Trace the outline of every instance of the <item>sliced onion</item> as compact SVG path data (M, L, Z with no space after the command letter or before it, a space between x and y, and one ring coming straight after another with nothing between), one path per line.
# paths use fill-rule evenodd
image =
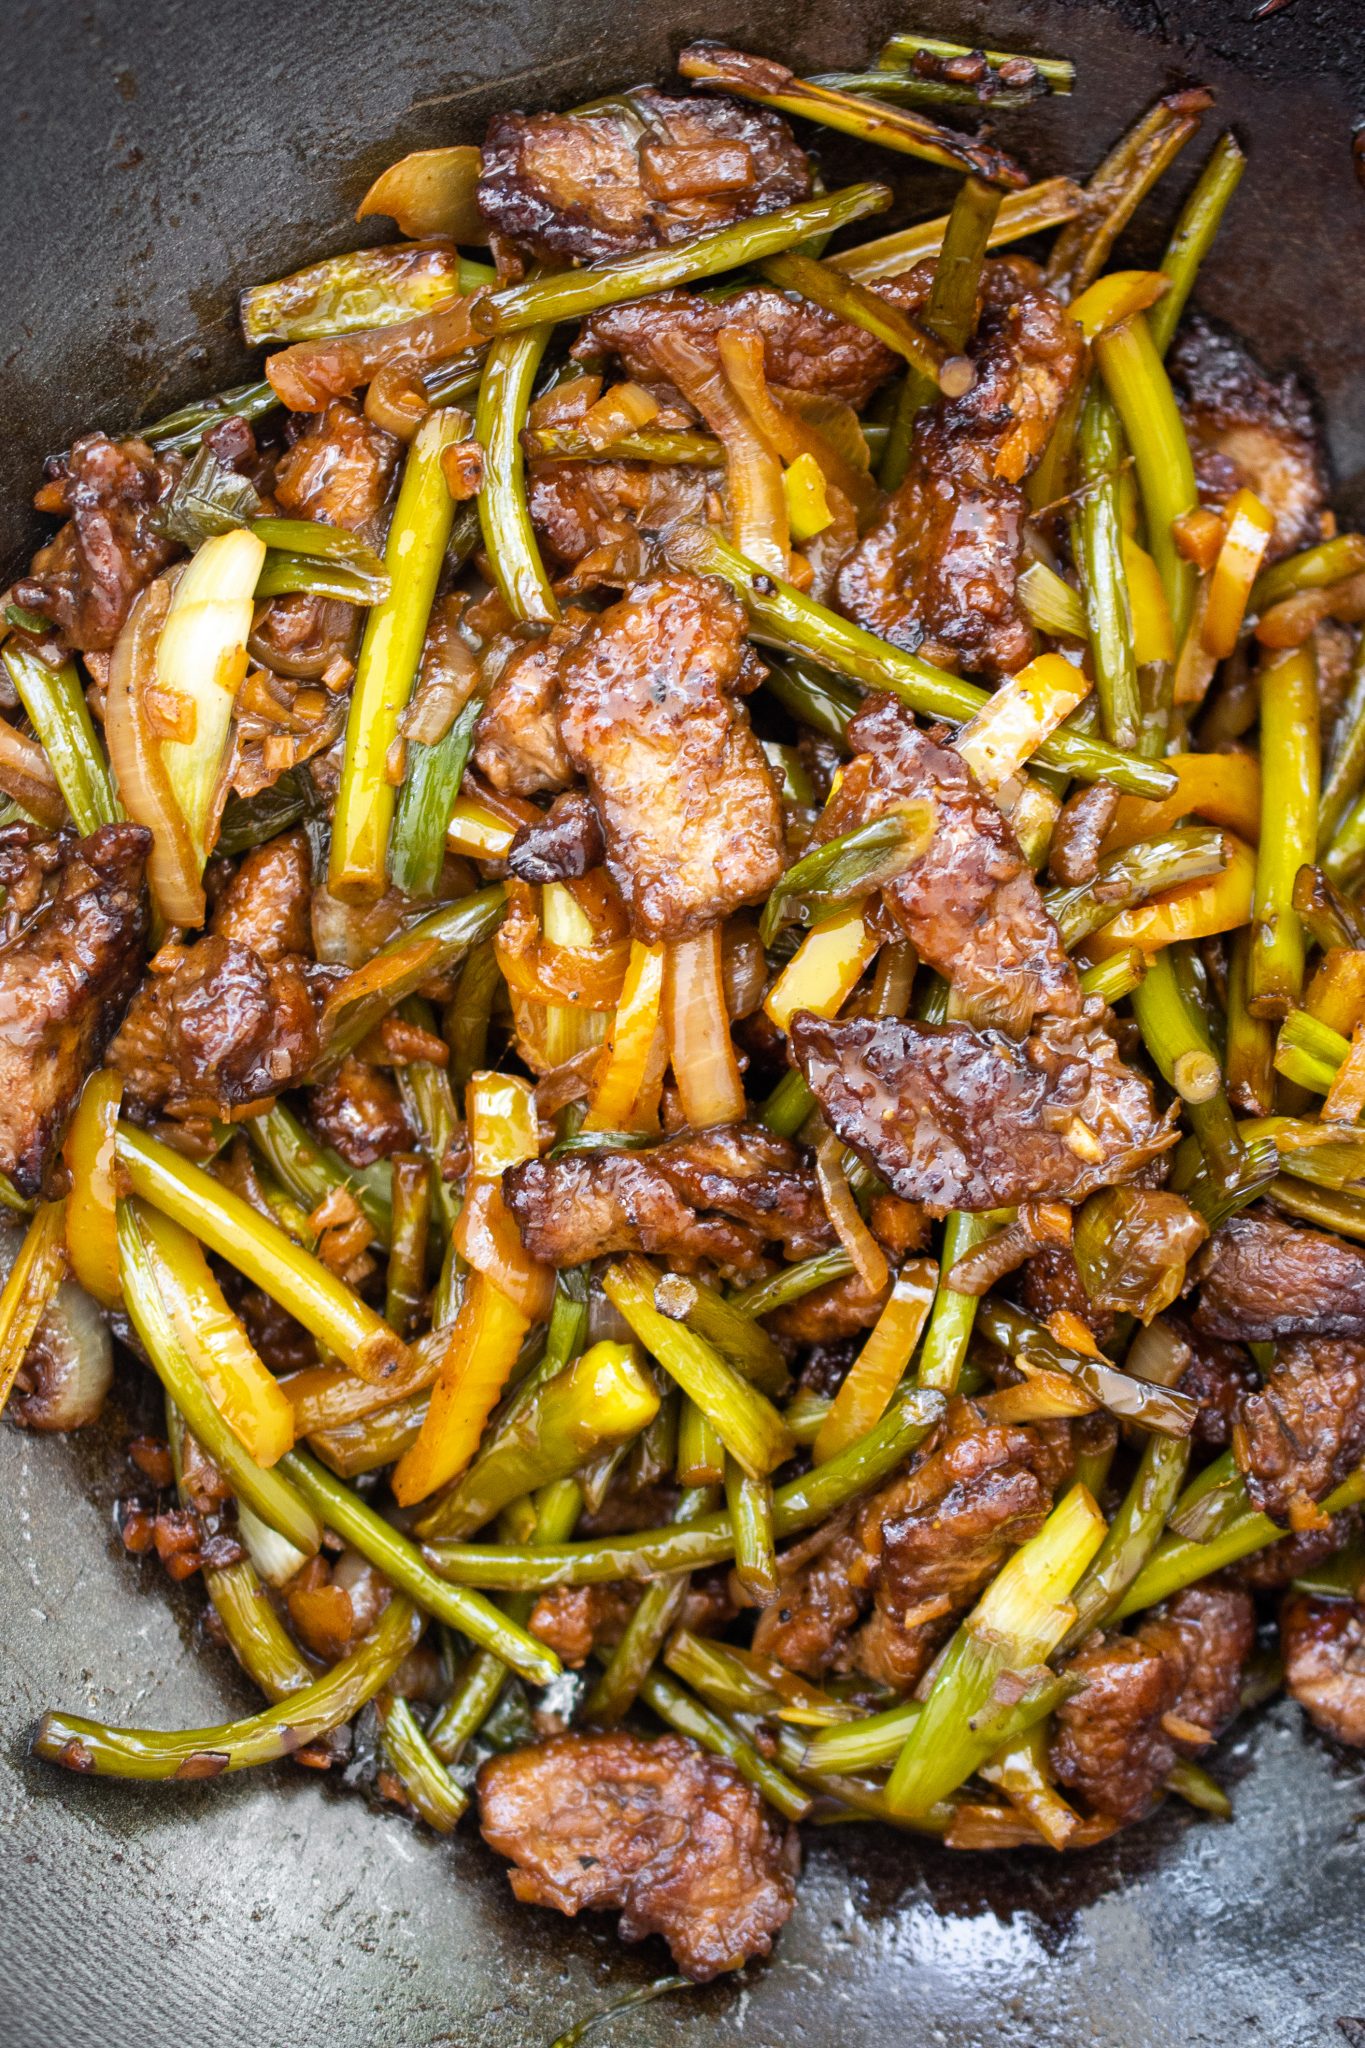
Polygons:
M859 1211L843 1167L841 1146L833 1134L826 1132L816 1148L816 1172L826 1212L840 1242L852 1261L859 1276L870 1293L880 1294L889 1283L889 1270L886 1257Z
M252 629L253 596L266 553L264 541L246 529L234 529L203 542L176 585L156 649L154 688L170 700L179 700L185 715L185 737L164 738L159 746L165 770L201 870L226 792L224 776L234 704L247 668L247 641ZM148 682L141 685L144 720L148 705Z
M660 367L721 441L726 454L732 537L736 549L771 575L786 578L789 566L790 536L780 460L757 429L716 360L684 334L673 332L658 336L657 351Z
M782 404L768 385L762 336L741 328L721 330L717 341L726 379L750 417L755 428L777 457L789 464L807 454L815 461L826 483L838 490L863 522L872 517L880 496L868 470L856 468L819 428Z
M30 1391L13 1393L6 1411L20 1426L43 1432L70 1431L84 1426L97 1418L112 1381L113 1364L111 1334L94 1301L74 1282L62 1281L40 1322L21 1366ZM25 1239L24 1226L8 1223L0 1226L0 1285L8 1275Z
M357 210L357 220L377 213L393 218L404 234L414 237L445 236L458 243L481 245L488 240L488 230L477 207L475 192L480 170L481 152L477 146L451 146L411 152L383 172L369 187Z
M719 927L713 927L694 938L669 943L665 976L664 1015L669 1053L683 1110L689 1125L695 1129L742 1120L746 1112L744 1089L730 1034L730 1018L726 1007Z
M237 1504L238 1533L259 1576L269 1585L279 1589L295 1577L309 1562L308 1556L268 1524L239 1498Z
M61 828L69 819L66 806L44 750L35 740L19 732L4 719L0 719L0 792L15 801L36 821L55 830Z
M170 605L175 571L156 580L135 602L113 651L106 697L105 736L121 799L130 818L150 830L153 842L148 864L148 881L155 902L167 924L194 927L203 922L205 902L199 866L185 821L176 803L159 746L151 732L142 709L142 689L154 674L157 643Z

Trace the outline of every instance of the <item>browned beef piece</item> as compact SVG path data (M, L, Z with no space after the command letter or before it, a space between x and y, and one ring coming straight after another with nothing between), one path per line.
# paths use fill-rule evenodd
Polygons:
M739 329L762 336L767 381L781 388L839 398L858 410L899 366L899 357L872 334L807 301L766 285L753 285L716 302L689 291L670 291L604 310L590 317L572 351L581 361L614 356L631 378L673 402L678 398L659 354L660 337L682 337L714 357L717 336L724 329ZM880 280L872 288L887 301L912 314L920 310L932 281L932 265L920 265L903 277Z
M276 466L275 495L284 513L356 531L372 528L387 498L402 447L395 437L376 425L353 402L337 399L312 420Z
M731 1763L672 1733L650 1741L620 1730L606 1735L563 1735L544 1745L489 1758L477 1780L483 1838L515 1865L510 1881L520 1901L550 1906L572 1916L584 1909L621 1909L620 1934L626 1941L662 1933L682 1970L701 1982L767 1952L792 1909L798 1853L794 1833L777 1822Z
M561 657L576 642L586 614L571 610L547 632L540 630L511 642L511 651L494 646L491 664L506 655L490 689L474 731L474 764L499 792L524 797L565 788L574 779L561 739L557 714Z
M874 1326L887 1299L887 1290L873 1292L856 1273L815 1290L765 1319L769 1328L776 1334L802 1345L832 1344Z
M1200 1299L1193 1316L1196 1327L1205 1334L1248 1342L1272 1340L1292 1334L1365 1338L1365 1250L1338 1237L1285 1220L1266 1207L1259 1207L1231 1218L1217 1232L1199 1261Z
M1159 1799L1165 1779L1177 1757L1199 1754L1237 1712L1242 1673L1254 1643L1255 1617L1249 1594L1224 1582L1213 1580L1191 1587L1160 1608L1130 1636L1093 1636L1066 1666L1086 1686L1058 1707L1050 1760L1059 1783L1082 1796L1095 1811L1122 1824L1138 1819Z
M1279 1622L1287 1689L1321 1731L1352 1747L1365 1747L1365 1609L1358 1602L1294 1595L1282 1605Z
M1076 1202L1098 1187L1124 1181L1175 1139L1169 1118L1157 1116L1149 1083L1120 1059L1113 1038L1085 1018L1047 1022L1022 1043L963 1025L930 1025L901 1019L824 1021L802 1011L791 1020L793 1055L836 1134L868 1162L897 1194L922 1203L931 1214L1012 1206L1032 1198Z
M1022 1270L1019 1294L1023 1304L1038 1320L1045 1322L1056 1313L1074 1315L1091 1329L1100 1348L1104 1349L1114 1329L1114 1317L1094 1305L1086 1292L1072 1252L1068 1246L1044 1246L1027 1260Z
M139 825L104 825L83 841L66 835L47 840L26 824L0 830L0 878L8 891L0 937L0 1169L25 1198L38 1195L86 1075L97 1066L140 977L148 922L142 880L151 835Z
M613 1645L619 1638L643 1591L639 1586L615 1584L554 1587L538 1596L527 1624L533 1634L556 1653L568 1668L579 1669L586 1663L597 1645Z
M287 954L308 955L312 950L310 919L312 879L311 857L306 833L295 829L246 852L212 914L211 929L221 936L253 949L266 964L273 964Z
M83 651L111 650L138 594L181 550L157 526L156 511L173 486L179 465L161 463L141 440L113 441L98 432L78 439L36 496L39 509L66 515L66 525L35 555L29 575L15 584L15 602L51 617L72 646Z
M492 118L484 145L477 198L484 219L496 236L552 263L589 261L671 245L709 230L795 203L810 192L810 167L785 122L778 115L727 99L671 98L648 88L631 94L632 112L619 102L590 115L499 113Z
M582 792L569 791L556 798L540 821L520 827L507 854L508 873L533 885L581 877L602 864L605 856L605 843L597 814L590 800Z
M1219 508L1238 488L1251 488L1275 515L1275 528L1269 559L1309 546L1322 537L1321 518L1326 505L1328 482L1324 447L1307 393L1297 377L1287 372L1277 383L1268 378L1241 342L1196 314L1185 322L1170 353L1169 365L1194 458L1202 502Z
M593 623L560 659L560 733L571 765L585 776L605 834L608 870L626 902L635 934L648 942L688 937L720 922L739 906L764 899L782 872L785 854L780 792L736 694L759 673L747 651L745 610L720 580L664 573L636 585Z
M507 1203L533 1256L558 1266L573 1265L609 1253L629 1250L710 1259L735 1272L752 1271L768 1243L781 1243L789 1257L800 1259L834 1242L814 1177L796 1146L754 1123L680 1135L645 1152L603 1151L530 1162L508 1170L503 1183Z
M1066 886L1080 885L1093 879L1099 867L1102 844L1118 812L1120 793L1111 783L1102 781L1082 786L1062 807L1054 827L1049 853L1049 875L1055 883Z
M1288 1523L1294 1504L1319 1501L1365 1458L1365 1344L1328 1338L1306 1337L1288 1340L1278 1347L1275 1363L1263 1386L1238 1398L1232 1434L1234 1454L1247 1479L1247 1492L1257 1510Z
M1170 1315L1166 1318L1189 1349L1189 1362L1175 1385L1199 1404L1191 1440L1196 1444L1220 1451L1230 1443L1238 1399L1261 1386L1261 1374L1244 1346L1210 1337L1195 1328L1182 1316Z
M636 563L641 534L659 532L678 521L704 519L710 493L722 487L719 474L686 465L642 462L565 460L531 465L528 484L531 518L544 545L558 561L573 566L604 550L604 570Z
M832 1669L854 1669L903 1691L914 1685L958 1615L986 1585L1010 1550L1038 1532L1069 1459L1066 1426L982 1427L974 1410L965 1409L964 1426L935 1453L870 1498L849 1522L819 1533L784 1556L780 1595L758 1618L754 1646L814 1678Z
M1072 1015L1080 1006L1078 979L1010 826L957 752L919 729L910 711L888 694L871 695L848 728L853 757L820 820L820 837L831 840L910 801L929 803L933 816L933 834L921 858L884 891L886 902L923 959L950 980L967 1021L1024 1035L1036 1015Z
M1323 1528L1309 1528L1289 1534L1262 1550L1253 1553L1231 1568L1231 1575L1239 1582L1257 1591L1279 1590L1289 1586L1294 1579L1320 1565L1355 1538L1360 1528L1361 1518L1358 1510L1348 1509L1328 1517Z
M236 1306L255 1350L272 1373L278 1376L318 1364L318 1342L309 1331L261 1289L248 1286L241 1291Z
M308 1117L321 1137L333 1146L348 1164L357 1169L413 1147L415 1140L397 1085L386 1071L350 1055L345 1058L333 1074L308 1093Z
M905 478L838 576L839 608L863 626L926 658L992 676L1015 672L1032 657L1037 641L1016 594L1026 502L1020 485L1037 461L1079 373L1084 350L1076 325L1053 296L1033 282L1031 266L1007 258L986 265L983 308L973 347L977 376L964 396L937 401L918 422Z
M124 1076L126 1096L138 1109L183 1118L218 1117L228 1121L252 1112L301 1079L319 1054L318 1021L330 972L292 954L268 964L250 946L210 933L144 981L111 1048L110 1061Z

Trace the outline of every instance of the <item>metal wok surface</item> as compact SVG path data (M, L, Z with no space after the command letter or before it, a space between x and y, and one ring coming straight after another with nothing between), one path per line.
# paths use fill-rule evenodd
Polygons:
M7 576L33 538L25 509L43 454L88 425L124 429L245 372L229 317L236 288L356 239L349 213L371 175L402 148L477 137L493 106L561 104L664 70L682 40L710 32L807 66L847 65L897 25L1076 56L1079 92L1010 118L1003 132L1036 171L1085 169L1153 93L1197 77L1212 84L1253 159L1199 299L1249 335L1268 364L1305 369L1325 405L1343 506L1365 513L1365 206L1348 147L1365 69L1365 10L1358 0L1301 0L1254 24L1251 0L863 0L660 1L630 10L605 0L233 0L212 9L195 0L8 0L0 68L8 125L0 199L0 568ZM153 1562L124 1559L111 1522L133 1389L121 1385L104 1424L75 1440L0 1436L0 2048L237 2048L547 2048L564 2026L664 1969L662 1946L620 1950L607 1918L571 1922L513 1905L504 1873L469 1824L445 1844L289 1766L205 1785L144 1789L86 1782L35 1767L24 1755L30 1724L46 1704L168 1726L212 1723L253 1704L228 1655L198 1641L195 1602L175 1593ZM1300 2048L1365 2043L1365 1951L1359 1937L1365 1773L1277 1706L1219 1752L1237 1818L1224 1828L1175 1807L1086 1857L959 1857L869 1828L810 1830L798 1907L771 1964L618 2018L595 2038L643 2048L675 2039L759 2048ZM1132 249L1153 250L1194 168L1195 149L1136 224ZM934 173L910 170L917 212L940 200Z

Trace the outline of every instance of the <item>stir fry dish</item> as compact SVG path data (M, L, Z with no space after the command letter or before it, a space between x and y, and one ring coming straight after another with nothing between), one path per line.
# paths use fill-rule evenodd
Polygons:
M50 461L35 501L58 524L5 596L0 646L0 1400L28 1430L91 1422L120 1373L120 1530L128 1554L199 1580L205 1636L227 1647L264 1697L247 1719L178 1734L47 1713L32 1738L46 1762L89 1775L201 1780L286 1757L343 1776L435 1831L471 1826L506 1860L518 1899L570 1914L609 1909L627 1940L661 1934L691 1979L765 1955L794 1907L799 1824L872 1819L952 1850L1094 1846L1172 1796L1225 1817L1213 1746L1282 1686L1338 1742L1365 1747L1365 535L1337 531L1318 422L1293 375L1272 375L1190 295L1245 166L1224 134L1192 181L1156 270L1114 267L1134 211L1199 132L1211 95L1190 87L1160 99L1083 179L1032 176L999 140L1012 108L1074 84L1067 63L897 36L874 67L813 79L766 58L699 43L682 54L682 85L625 90L572 111L499 114L483 144L404 157L362 208L402 234L247 290L240 302L263 377L122 438L88 432ZM819 159L863 143L909 223L867 238L894 198L882 181L839 184ZM917 218L916 181L956 174L947 217Z

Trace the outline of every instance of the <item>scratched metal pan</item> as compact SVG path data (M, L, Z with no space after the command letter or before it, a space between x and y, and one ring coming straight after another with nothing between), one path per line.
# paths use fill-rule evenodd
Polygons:
M724 36L806 67L847 66L898 26L1075 56L1080 90L1010 119L1007 132L1036 171L1083 170L1148 98L1175 84L1205 79L1251 152L1251 170L1200 291L1204 305L1247 333L1270 364L1305 369L1325 405L1343 506L1365 513L1365 199L1350 162L1365 56L1363 0L1296 0L1255 24L1252 0L864 0L649 0L224 0L4 0L0 81L6 124L0 192L0 575L33 543L25 506L44 454L86 427L126 428L246 373L229 317L236 289L355 241L349 214L372 174L403 148L477 138L492 108L572 104L606 88L665 73L679 44L697 34ZM250 1704L226 1654L200 1645L192 1600L176 1598L156 1567L122 1557L110 1521L125 1415L78 1439L31 1440L0 1428L0 2045L9 2048L407 2048L546 2048L566 2023L659 1973L662 1949L621 1950L604 1918L573 1923L513 1905L504 1873L469 1825L448 1845L286 1766L209 1785L140 1789L59 1776L25 1760L26 1732L46 1704L170 1726L212 1723ZM1221 1827L1175 1809L1083 1858L958 1857L868 1828L809 1832L799 1906L770 1964L614 2020L600 2038L640 2048L677 2039L758 2048L1253 2048L1365 2042L1365 1954L1360 1939L1362 1773L1280 1705L1222 1751L1237 1818ZM1152 250L1193 168L1194 151L1134 231L1135 251ZM943 196L934 175L914 168L903 181L922 212Z

